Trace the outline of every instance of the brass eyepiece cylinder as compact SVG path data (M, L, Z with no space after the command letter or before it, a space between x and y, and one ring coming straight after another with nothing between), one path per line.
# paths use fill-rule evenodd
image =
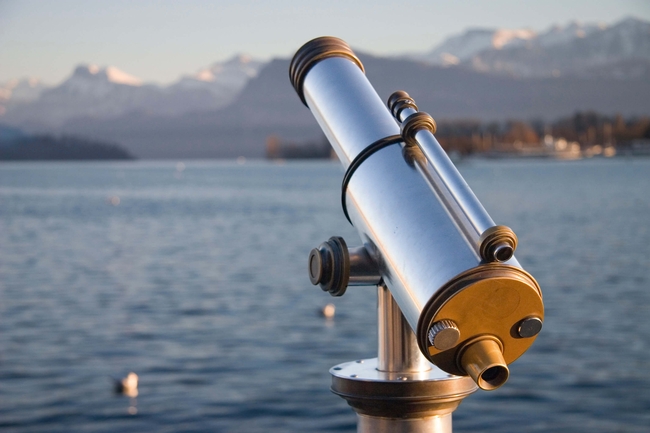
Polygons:
M477 384L482 390L494 390L505 384L509 376L509 370L503 356L502 348L497 339L489 336L470 341L460 353L460 363L462 368Z

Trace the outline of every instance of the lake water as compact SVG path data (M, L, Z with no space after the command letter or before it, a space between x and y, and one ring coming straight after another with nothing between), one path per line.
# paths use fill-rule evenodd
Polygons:
M376 356L376 296L373 288L354 288L335 300L309 283L305 266L308 251L333 235L342 235L354 246L359 238L342 215L338 198L342 171L338 163L188 162L182 164L163 162L87 163L0 163L0 430L20 432L112 432L116 431L199 432L354 432L357 418L344 400L330 393L329 368L337 363ZM545 327L533 347L511 367L511 379L495 392L479 392L466 399L454 415L455 432L649 432L650 421L650 159L621 159L566 162L542 161L465 161L458 167L496 222L510 226L519 235L518 259L542 286L546 310ZM134 398L113 394L110 376L122 377L132 370L140 376L139 396ZM316 311L333 301L338 311L333 320L324 320Z

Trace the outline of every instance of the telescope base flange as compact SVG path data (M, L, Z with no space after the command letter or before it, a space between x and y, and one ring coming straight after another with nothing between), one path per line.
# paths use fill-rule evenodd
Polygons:
M413 433L420 432L451 433L451 415L463 399L477 390L477 386L470 377L451 375L432 365L430 370L422 372L391 372L379 371L377 358L342 363L330 369L332 377L332 392L344 398L358 415L358 432L390 432Z

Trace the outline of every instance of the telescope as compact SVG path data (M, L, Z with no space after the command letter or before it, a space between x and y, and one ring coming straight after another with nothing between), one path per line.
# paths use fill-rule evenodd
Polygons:
M322 37L308 42L297 51L290 64L290 80L302 102L310 109L346 171L342 179L341 202L345 217L357 229L362 245L351 249L341 237L333 237L310 252L308 269L311 282L334 296L342 296L349 286L376 285L378 289L379 358L338 365L332 369L332 390L346 399L359 415L359 431L451 431L451 413L464 397L479 388L490 391L503 385L509 377L508 366L531 346L542 327L544 310L540 287L514 257L518 238L510 228L495 224L434 137L436 123L428 114L419 111L414 99L401 90L392 94L385 105L366 77L362 63L347 44L338 38Z

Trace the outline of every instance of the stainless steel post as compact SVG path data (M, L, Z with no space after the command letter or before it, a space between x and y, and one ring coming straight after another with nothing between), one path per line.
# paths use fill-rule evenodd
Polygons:
M419 419L389 419L378 417L374 417L358 414L358 420L357 433L452 433L451 414L430 417Z
M431 370L432 366L421 353L414 335L386 285L380 284L378 290L378 370L393 373L422 373Z

